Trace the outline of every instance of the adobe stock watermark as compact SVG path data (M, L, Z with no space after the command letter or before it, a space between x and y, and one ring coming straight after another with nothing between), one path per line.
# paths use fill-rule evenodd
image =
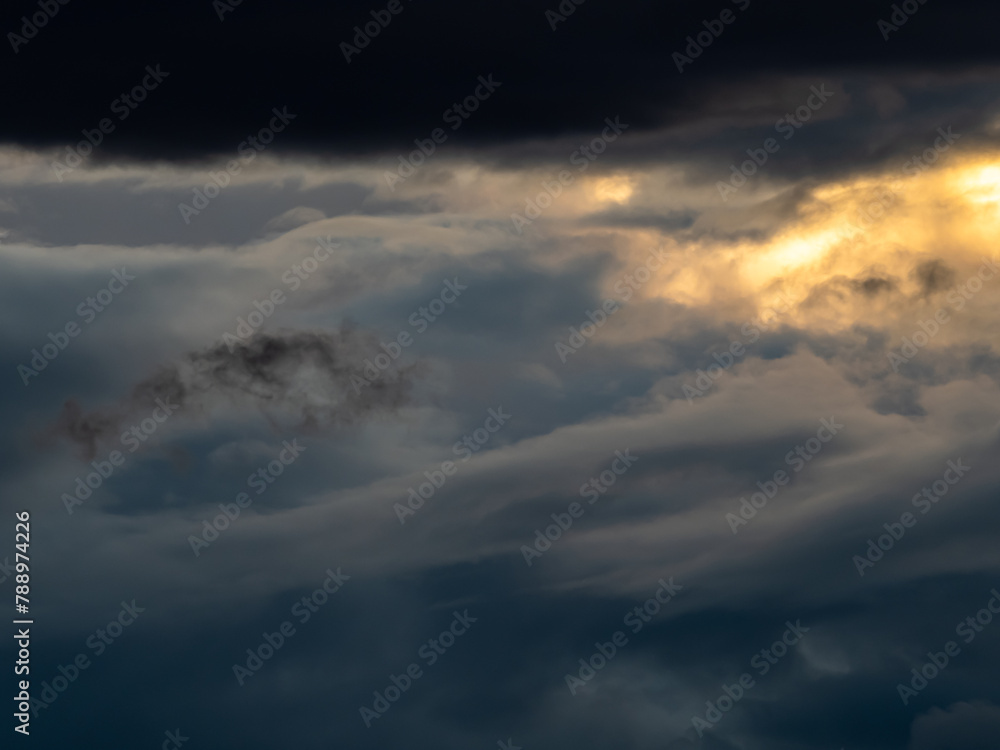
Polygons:
M179 728L172 731L168 730L163 734L166 738L161 745L161 750L179 750L190 738L182 735Z
M385 171L384 178L390 190L394 192L397 184L412 176L437 150L438 146L443 145L450 136L443 128L434 128L427 139L415 139L416 150L398 157L399 165L394 172ZM485 77L479 75L478 84L473 93L444 111L442 118L446 124L451 124L451 131L457 131L472 114L501 86L503 82L493 81L493 73Z
M261 300L254 300L252 305L255 309L243 317L237 317L234 333L224 332L222 339L232 354L236 347L244 343L253 336L286 300L285 293L279 288L275 288ZM339 247L339 243L332 242L329 236L325 238L316 238L317 245L312 254L308 255L298 262L291 265L279 278L289 287L289 291L297 291L305 280L318 270L321 263L330 258L332 250Z
M57 669L58 675L47 681L41 683L42 688L37 697L32 697L30 703L32 718L37 718L41 711L51 706L66 689L80 677L81 673L90 667L93 663L85 652L79 652L67 666L60 664ZM86 639L85 645L94 652L94 658L101 656L146 609L138 606L134 598L129 602L122 601L120 610L116 616L104 626L98 629Z
M200 556L202 549L206 548L212 543L240 517L242 511L253 504L254 499L247 492L239 492L232 503L219 503L222 512L210 520L206 519L202 522L202 532L197 535L189 535L188 540L195 557ZM255 489L257 497L264 493L283 473L286 467L294 463L306 448L298 444L297 438L290 441L283 441L283 449L278 453L278 458L259 468L247 477L247 486Z
M246 648L247 659L244 664L234 664L232 668L236 680L241 688L245 684L246 680L258 673L263 667L297 632L292 620L284 620L272 634L265 631L262 635L262 642L255 648ZM338 591L351 576L342 573L339 567L335 573L329 568L325 571L326 577L320 587L307 596L303 596L290 608L290 614L298 620L299 625L303 625L329 601L330 597Z
M621 309L622 303L613 299L603 300L601 308L595 311L587 310L585 314L589 320L582 323L577 327L569 327L570 335L566 343L555 341L555 352L564 365L569 356L576 353L591 340L598 330L605 325L609 317ZM628 301L645 284L652 279L655 270L659 269L666 260L665 251L659 247L641 264L618 280L614 286L615 292L621 296L623 301Z
M867 202L859 212L856 225L846 220L839 233L846 239L853 239L867 230L887 215L889 208L896 203L904 184L895 179L889 187L881 186L871 193L873 200ZM902 165L902 173L908 177L917 176L930 169L940 158L962 135L951 132L953 126L939 127L932 146L925 149L920 153L906 160Z
M542 182L543 191L538 193L534 198L526 198L524 213L511 213L511 220L514 228L519 234L523 233L523 228L541 216L542 212L553 204L554 200L562 194L565 188L572 184L575 178L574 174L566 169L562 169L554 180ZM613 121L610 117L605 118L606 126L600 135L592 139L589 144L582 144L569 157L570 164L576 167L578 172L584 172L602 154L607 150L608 145L616 140L628 129L630 125L620 122L620 116L616 116Z
M566 674L564 678L571 695L575 696L580 688L585 687L618 653L629 642L628 637L622 629L614 632L606 642L597 641L594 645L596 651L588 658L579 658L580 668L576 675ZM679 584L675 584L671 576L668 581L659 578L659 587L651 598L626 612L622 622L630 628L632 635L638 634L660 611L663 607L673 600L683 587Z
M69 515L72 515L75 506L81 505L113 475L116 469L124 465L126 457L120 450L112 450L105 461L95 460L90 465L94 471L76 479L73 494L63 493L61 499ZM133 453L157 431L180 407L170 402L169 397L165 400L158 397L154 402L156 406L150 415L121 434L120 439L121 444L129 449L129 453Z
M699 32L696 37L688 36L686 40L688 44L684 51L687 55L677 52L673 53L672 58L679 72L683 73L685 66L693 64L694 59L700 57L704 50L712 44L724 31L726 26L735 22L736 16L731 9L727 8L721 11L718 19L701 21L705 29ZM750 5L751 0L730 0L739 7L739 11L745 11Z
M920 8L928 0L905 0L900 4L894 4L890 7L893 11L888 20L879 19L876 26L882 35L884 40L888 41L890 34L899 30Z
M607 299L602 302L601 307L593 311L587 309L586 314L588 320L581 323L577 327L569 326L570 335L565 343L558 340L554 343L555 353L564 365L567 361L568 356L576 353L588 343L600 328L606 324L610 316L621 309L621 304L613 299Z
M16 370L25 386L29 386L31 378L36 377L69 346L71 339L78 337L83 329L77 322L70 320L58 332L46 334L50 342L43 345L40 350L36 348L29 351L32 356L27 365L19 364ZM111 269L111 277L106 285L96 292L94 296L88 297L76 307L76 314L84 320L84 325L88 325L96 319L97 315L111 305L115 299L136 277L126 271L127 267L123 266L121 270Z
M225 15L234 11L238 6L242 4L243 0L213 0L212 6L221 22L225 20Z
M0 565L0 584L3 583L15 574L15 565L10 562L9 557L5 557L4 560Z
M347 42L341 42L339 47L348 64L352 62L352 57L360 54L384 29L390 25L396 15L400 14L404 9L401 0L390 0L384 10L370 10L371 20L365 23L363 27L359 26L354 27L353 46Z
M952 133L952 126L942 127L936 129L938 134L935 138L932 146L925 149L919 154L904 162L902 172L909 176L915 176L928 170L940 157L944 153L949 150L954 143L961 138L961 134Z
M97 146L101 144L106 136L114 132L116 125L110 118L102 118L94 129L90 130L84 128L81 132L85 139L72 146L67 146L63 161L55 160L50 165L59 182L63 182L63 176L78 168ZM147 97L171 73L160 70L160 63L154 67L146 66L146 74L137 85L111 102L110 107L111 112L118 115L118 121L124 121Z
M733 685L722 684L722 693L717 699L706 701L706 710L704 716L692 716L692 724L700 739L705 731L714 728L735 705L757 684L752 673L746 671ZM786 620L786 629L776 641L756 654L750 661L750 666L755 669L759 677L765 676L801 639L811 629L801 625L801 621L797 619L794 624Z
M445 485L449 477L456 475L461 467L455 461L443 461L438 469L422 472L428 481L419 484L417 488L409 487L405 505L398 502L392 507L401 525L405 524L407 517L415 515L434 494ZM495 409L487 409L488 415L483 425L453 444L453 452L464 463L471 459L474 452L478 452L507 422L513 415L503 413L503 407L499 406Z
M412 686L415 682L423 676L423 671L418 662L412 662L398 675L390 674L388 679L391 684L382 690L373 692L374 699L371 707L361 706L359 711L366 728L370 728L372 721L382 717ZM478 619L469 615L467 609L460 613L454 610L452 622L435 638L430 639L418 649L417 654L424 662L425 667L433 666Z
M533 545L522 545L520 550L527 565L531 567L534 559L540 557L571 528L575 520L583 516L586 508L579 503L574 501L568 505L565 513L554 513L550 516L554 522L543 529L536 529ZM610 467L580 486L580 497L589 498L588 504L592 505L617 482L618 477L624 475L639 458L630 454L628 447L624 451L616 450Z
M17 54L20 46L24 46L32 39L36 37L40 29L46 26L50 20L58 14L61 5L67 5L71 0L39 0L38 4L39 10L32 14L29 20L28 16L21 17L22 24L20 36L12 31L7 34L8 40L11 44L14 53Z
M947 641L941 652L928 651L927 655L928 661L918 668L911 669L912 677L908 684L897 683L897 691L904 706L928 686L930 682L940 675L953 659L961 653L961 648L956 641ZM994 588L988 593L992 596L982 609L960 621L955 628L955 632L967 646L989 625L993 622L995 614L1000 614L1000 591Z
M576 11L577 7L583 4L587 0L562 0L554 11L549 9L545 11L545 17L553 31L557 30L558 24L564 22Z
M351 374L351 384L358 396L365 387L371 387L380 379L382 375L401 354L403 348L411 346L416 338L404 329L398 333L395 339L387 343L379 342L383 352L363 361L362 375ZM468 286L460 283L457 276L452 280L444 279L441 291L408 317L408 322L416 331L416 335L422 334L448 310L458 299L463 291L467 290Z
M909 512L903 512L898 521L882 524L886 532L876 539L870 538L864 556L854 555L852 560L861 578L865 575L866 569L871 568L905 536L907 530L915 526L920 518ZM942 479L935 480L929 487L925 487L911 498L912 505L920 510L921 515L926 515L965 475L972 467L963 464L962 458L947 461L947 466Z
M644 262L628 273L624 274L614 285L614 290L625 302L629 301L634 294L653 278L654 272L660 269L666 262L668 253L661 247L653 251Z
M749 499L741 496L738 514L730 512L724 516L735 536L740 527L748 524L779 492L780 488L789 484L792 477L783 470L777 470L770 480L756 483L759 491L751 494ZM796 474L803 470L806 466L844 427L832 418L822 418L816 436L806 440L804 445L798 445L786 454L785 462Z
M917 324L919 328L903 339L898 353L894 350L888 351L887 356L894 372L900 372L900 366L909 363L918 355L951 319L947 310L940 307L929 320L919 320ZM971 276L963 283L959 284L947 294L946 298L956 312L961 311L970 300L983 289L983 282L993 279L1000 268L995 261L983 258L984 262L975 275Z
M761 333L769 331L775 320L792 309L792 302L782 295L778 295L778 302L771 307L766 308L756 317L745 322L740 329L743 340L731 341L727 349L720 354L714 351L712 355L716 362L708 366L705 371L700 369L696 370L697 376L693 384L683 384L682 390L689 404L693 404L696 397L704 396L712 389L719 378L735 364L737 360L745 355L749 346L756 343L761 338Z
M774 138L766 138L759 148L747 148L746 153L750 158L737 167L734 163L730 167L731 174L728 181L717 181L716 186L724 202L728 201L729 194L737 192L746 183L748 178L756 174L759 168L763 167L772 155L781 150L781 144ZM821 84L819 89L815 86L810 87L811 94L803 105L799 106L793 113L787 113L775 123L775 132L784 135L783 141L790 140L803 125L810 120L814 112L818 111L836 92L827 91L825 84Z
M282 132L297 115L289 113L286 105L280 110L272 108L273 115L268 125L260 129L255 136L249 136L237 146L239 158L228 161L225 170L209 173L210 181L201 188L194 188L191 205L182 202L178 204L178 209L185 224L190 225L192 216L200 215L231 181L236 175L273 141L276 133Z

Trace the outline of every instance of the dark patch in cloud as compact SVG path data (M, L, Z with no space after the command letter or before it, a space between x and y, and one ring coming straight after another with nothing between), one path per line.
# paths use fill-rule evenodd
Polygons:
M852 280L851 284L854 290L869 297L874 297L884 292L888 292L893 291L897 288L894 280L887 278L872 276L862 279L858 279Z
M147 419L160 402L184 411L193 410L200 412L220 401L258 408L276 428L279 413L291 411L297 413L299 430L315 431L362 421L380 412L394 413L411 402L413 385L423 366L419 362L385 370L366 385L351 379L365 377L365 362L382 353L377 336L346 325L333 332L257 332L245 340L225 342L186 355L180 363L167 365L136 385L127 399L111 406L87 412L74 400L65 401L61 415L46 436L64 438L75 444L84 459L93 460L100 445L110 442L137 420Z
M832 298L840 302L852 301L858 294L868 298L874 298L880 295L892 293L898 289L898 284L896 279L890 276L883 276L870 271L856 278L851 278L841 275L836 276L820 284L813 286L801 306L806 309L812 309L828 305Z
M920 394L920 387L912 383L893 382L883 384L883 392L875 400L871 407L879 414L899 414L904 416L917 417L926 416L927 412L919 402Z
M697 212L670 212L663 214L658 213L620 210L611 210L592 215L586 218L585 223L590 225L641 229L645 228L656 229L666 232L672 232L683 229L689 229L697 218Z
M920 284L924 295L929 296L937 292L950 288L955 282L956 274L954 270L946 265L939 259L934 259L921 264L913 271L913 275Z

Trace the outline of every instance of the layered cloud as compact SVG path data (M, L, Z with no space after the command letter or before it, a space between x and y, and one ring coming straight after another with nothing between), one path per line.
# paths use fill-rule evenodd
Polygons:
M86 647L87 638L133 596L148 611L37 720L48 743L82 736L133 745L173 727L214 746L489 747L508 737L527 747L911 748L977 747L995 734L997 633L987 624L967 643L955 628L988 605L1000 562L988 514L997 489L1000 364L996 334L1000 212L994 70L973 66L950 74L762 78L736 98L708 89L693 118L645 128L613 109L571 135L440 149L420 160L385 148L365 159L286 155L266 149L222 186L227 155L190 164L93 159L57 179L51 167L61 150L5 147L0 175L0 334L6 371L3 488L7 505L33 509L39 615L51 639L37 665L39 685ZM339 566L351 579L242 687L232 670ZM108 728L87 719L127 681L149 696L141 712ZM427 672L368 729L360 712L414 661ZM898 689L951 639L962 645L945 670L905 704ZM419 649L466 609L479 620L430 666ZM576 692L565 681L620 629L629 641ZM664 578L682 585L681 593L632 633L624 616L654 596ZM126 459L84 499L77 488L114 449ZM717 722L710 711L745 672L756 682ZM758 654L780 641L789 621L809 630L774 663ZM136 278L104 305L98 293L122 266ZM181 408L152 432L142 427L163 397ZM303 458L274 471L287 439L304 444ZM137 424L147 437L133 451L121 436ZM272 474L259 497L249 480L261 470ZM196 556L191 537L219 536ZM71 442L46 440L54 423ZM699 737L694 716L715 724ZM240 492L254 500L232 516Z

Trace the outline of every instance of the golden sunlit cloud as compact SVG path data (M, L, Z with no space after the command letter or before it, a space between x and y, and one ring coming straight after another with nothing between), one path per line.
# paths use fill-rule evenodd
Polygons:
M634 191L633 182L629 177L622 175L602 178L594 182L593 191L594 197L599 201L608 202L625 203L632 196Z
M798 208L799 218L763 241L743 240L736 245L698 241L697 261L704 267L700 277L719 281L701 289L703 301L719 300L719 283L731 288L734 274L741 279L743 297L754 299L764 291L777 289L800 303L815 296L817 289L838 283L861 283L883 275L897 279L901 290L910 297L919 295L919 283L912 278L914 267L936 259L949 268L962 269L978 265L983 257L995 258L1000 238L1000 160L985 154L934 166L918 174L861 175L852 180L820 186ZM658 294L676 299L691 296L691 289L676 288L691 281L690 271L658 286ZM837 327L849 327L867 313L872 299L861 299L852 315L839 308L837 318L826 321ZM871 293L891 288L891 282L868 284Z

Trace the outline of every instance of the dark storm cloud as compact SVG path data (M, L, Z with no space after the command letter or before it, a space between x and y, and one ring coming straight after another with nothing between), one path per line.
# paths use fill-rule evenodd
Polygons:
M401 3L401 11L348 63L340 47L386 3L355 0L334 5L312 2L297 5L293 13L244 2L220 19L212 2L172 6L151 17L135 5L119 1L96 7L68 3L15 53L8 42L6 98L32 105L13 108L0 126L0 138L35 145L75 144L83 128L94 129L102 118L113 117L115 129L100 147L103 154L187 157L227 151L266 123L271 107L288 106L297 117L274 147L350 153L408 148L442 122L442 113L474 91L478 76L492 74L503 84L495 98L466 120L454 140L465 144L572 133L619 113L639 130L698 121L707 113L704 95L741 76L767 75L775 71L898 68L939 70L942 65L996 63L999 54L990 31L995 25L997 8L981 2L927 3L886 40L876 23L892 14L892 4L855 0L821 7L766 0L652 4L635 0L609 5L592 0L581 5L553 30L544 13L560 3L522 0L495 5ZM672 57L727 8L737 14L734 22L680 73ZM142 81L146 66L159 64L169 75L122 121L111 110L114 101ZM36 2L23 1L4 7L0 29L20 34L23 17L39 10Z
M419 363L389 369L365 384L353 379L365 377L365 359L381 354L377 336L345 325L335 332L305 332L255 333L245 340L223 343L186 355L181 363L168 365L136 385L126 400L105 408L87 412L74 400L67 401L58 420L47 435L66 438L78 446L83 457L90 461L96 454L98 446L120 435L129 422L146 417L159 404L182 410L194 409L200 411L211 404L228 401L260 409L271 418L289 410L298 414L301 429L315 430L360 421L378 412L392 412L410 403L414 379L420 371Z

